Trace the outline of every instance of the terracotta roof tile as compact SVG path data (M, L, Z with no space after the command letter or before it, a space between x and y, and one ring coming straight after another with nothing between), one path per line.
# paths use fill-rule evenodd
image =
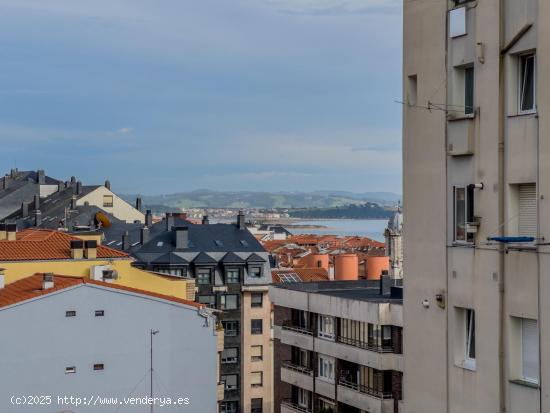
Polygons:
M303 282L328 281L329 279L328 273L325 268L302 268L282 269L272 270L272 279L274 283L281 283L281 276L287 274L294 274Z
M71 240L78 240L78 238L62 232L53 230L36 228L30 228L17 233L16 240L11 241L5 240L0 240L0 261L19 261L42 260L59 260L71 258L70 243ZM129 258L129 254L101 245L97 245L97 259L116 258Z
M191 306L203 309L204 305L191 301L179 298L116 284L93 280L85 277L78 277L63 275L54 275L54 287L44 290L42 288L43 273L38 273L28 277L24 278L7 285L0 290L0 308L15 304L30 299L58 291L81 284L93 284L117 290L121 290L130 292L154 297Z

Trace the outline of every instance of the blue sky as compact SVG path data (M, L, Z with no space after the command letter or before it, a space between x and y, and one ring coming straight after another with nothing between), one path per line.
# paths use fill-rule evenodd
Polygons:
M225 190L290 191L327 189L401 192L401 106L393 102L401 97L401 0L0 0L0 35L3 40L0 50L0 140L2 147L2 169L6 171L16 163L20 169L45 169L48 174L62 179L74 174L87 183L98 183L109 177L117 192L155 194L204 188Z

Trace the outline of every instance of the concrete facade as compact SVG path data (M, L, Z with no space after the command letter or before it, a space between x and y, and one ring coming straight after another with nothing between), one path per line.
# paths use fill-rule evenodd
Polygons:
M546 180L550 147L542 138L550 125L544 117L550 103L543 73L547 72L550 6L543 1L488 0L484 1L404 2L404 102L403 111L404 207L408 224L404 237L405 310L405 370L404 375L405 407L407 412L542 412L550 409L546 386L549 329L544 317L550 311L545 292L550 287L545 276L548 247L543 240L550 227L544 218L548 212L545 197L549 185ZM534 79L534 110L521 110L522 87L529 89L529 79ZM525 77L522 55L535 55L533 77ZM515 237L520 235L533 237L504 243L488 239L492 237ZM473 88L468 90L467 73L473 73ZM469 111L468 96L472 92L473 105Z

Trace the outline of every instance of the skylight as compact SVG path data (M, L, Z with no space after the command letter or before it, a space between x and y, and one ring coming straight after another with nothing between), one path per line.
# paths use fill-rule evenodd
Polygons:
M291 272L289 273L279 274L279 277L282 283L286 283L301 282L301 280L297 274L293 272Z
M248 242L245 240L240 240L240 243L244 246L248 246Z

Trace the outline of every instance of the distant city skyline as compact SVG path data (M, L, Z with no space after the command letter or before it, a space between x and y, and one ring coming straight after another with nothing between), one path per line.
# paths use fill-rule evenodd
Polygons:
M65 179L74 174L86 183L100 183L109 178L115 191L122 193L164 194L206 188L213 190L288 191L343 190L356 192L377 191L401 192L401 106L393 101L401 99L401 0L238 0L228 3L205 0L198 2L168 0L153 3L142 0L75 2L67 0L28 1L1 0L0 32L5 40L2 50L3 66L0 77L0 141L2 145L4 173L16 165L20 169L45 169L48 175Z

